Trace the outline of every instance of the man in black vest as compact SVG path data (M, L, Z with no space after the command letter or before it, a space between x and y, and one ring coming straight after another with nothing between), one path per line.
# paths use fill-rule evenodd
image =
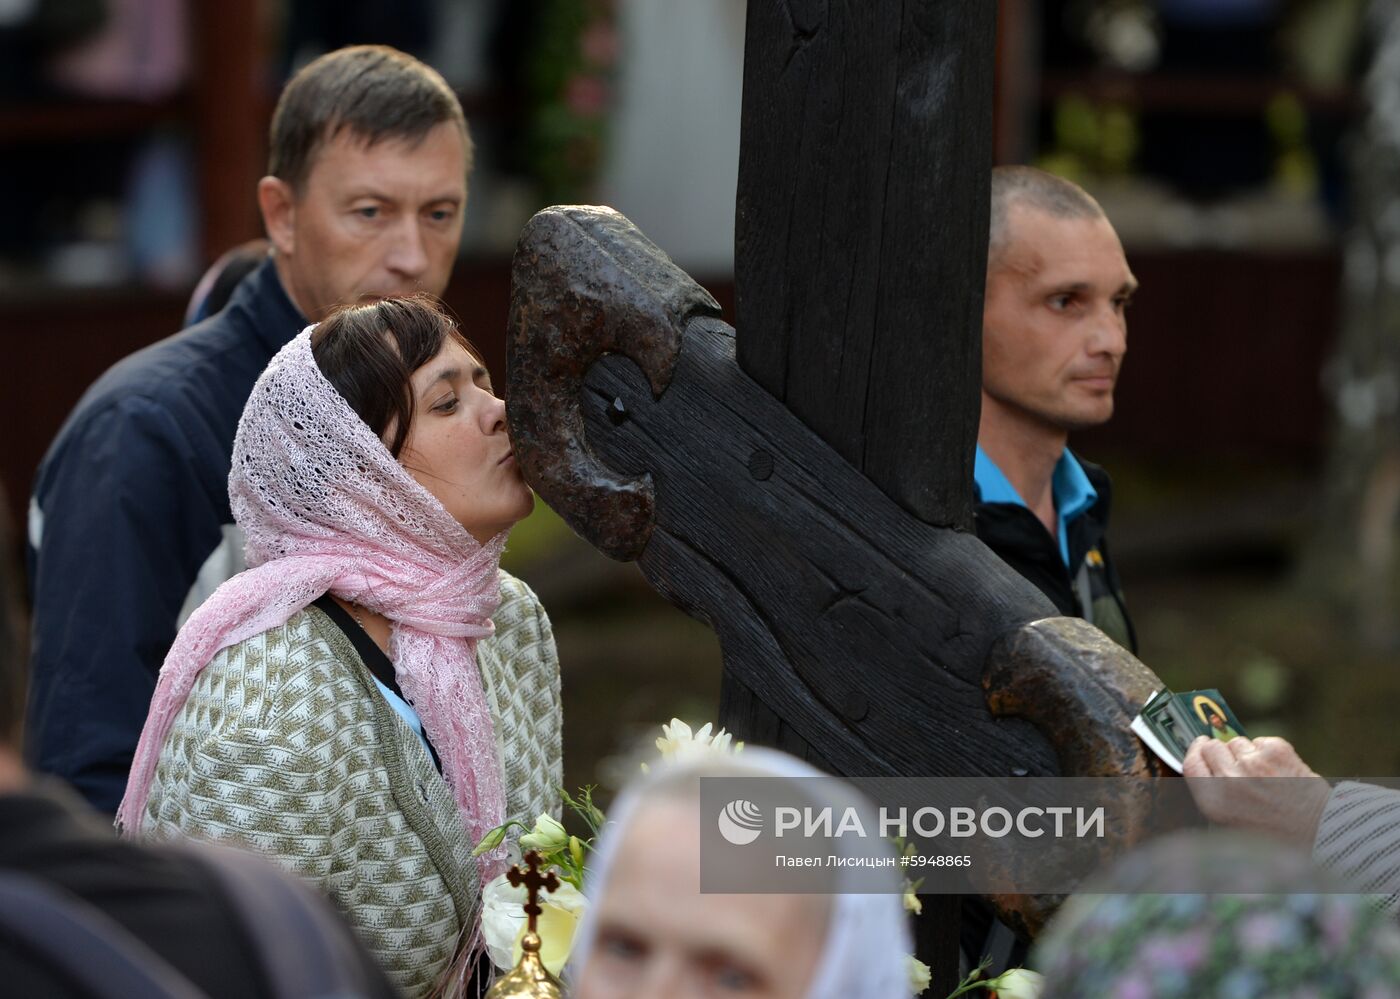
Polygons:
M96 807L111 814L119 803L159 669L181 622L219 583L242 568L242 541L232 522L226 483L236 425L254 382L276 351L337 304L418 291L441 294L449 279L460 239L472 149L460 103L439 74L411 57L383 46L356 46L325 55L300 71L285 88L272 119L269 173L256 190L273 255L241 282L223 311L118 363L89 388L49 449L38 471L29 510L28 559L33 606L32 685L26 723L26 754L36 769L64 778Z
M983 324L983 376L981 413L975 469L977 534L994 552L1041 590L1064 615L1085 617L1124 647L1135 651L1135 640L1106 542L1111 486L1103 470L1075 456L1067 446L1069 433L1105 423L1113 413L1113 390L1126 350L1126 309L1137 286L1116 233L1096 201L1076 185L1034 168L1017 166L993 170L989 253Z
M991 220L983 320L983 365L981 411L975 465L977 537L1050 599L1062 615L1084 617L1132 652L1137 644L1106 542L1111 486L1104 470L1077 457L1067 447L1069 433L1105 423L1113 413L1113 392L1126 349L1126 309L1137 286L1116 233L1096 201L1076 185L1035 168L1011 165L992 170ZM963 906L962 945L967 958L992 957L991 974L1023 962L1026 950L980 900L968 899Z

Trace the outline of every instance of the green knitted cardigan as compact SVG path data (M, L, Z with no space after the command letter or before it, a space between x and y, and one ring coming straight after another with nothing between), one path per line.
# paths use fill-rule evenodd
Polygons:
M155 840L190 837L251 849L308 880L333 900L404 996L427 994L450 963L466 928L475 926L481 901L477 865L451 793L422 742L380 692L352 644L322 611L310 606L281 625L223 650L201 672L162 749L139 833ZM522 582L501 572L502 602L493 617L496 634L478 643L476 654L492 715L507 798L507 817L529 823L541 812L559 815L561 712L557 655L548 618L532 591Z

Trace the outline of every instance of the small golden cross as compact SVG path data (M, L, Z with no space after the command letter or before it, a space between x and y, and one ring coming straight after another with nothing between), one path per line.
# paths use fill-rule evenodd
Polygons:
M543 912L538 900L538 894L541 888L551 893L559 888L561 882L553 869L543 876L539 872L541 857L537 851L531 850L524 854L523 859L528 866L528 870L522 870L519 865L514 865L507 871L507 879L514 888L523 885L527 888L527 902L524 909L528 916L528 933L536 934L536 918Z

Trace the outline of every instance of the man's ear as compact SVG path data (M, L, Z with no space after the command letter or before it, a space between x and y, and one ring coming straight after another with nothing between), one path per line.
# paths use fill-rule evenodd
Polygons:
M287 182L275 176L265 176L258 181L257 197L267 236L279 254L290 257L295 251L294 243L296 202L293 190Z

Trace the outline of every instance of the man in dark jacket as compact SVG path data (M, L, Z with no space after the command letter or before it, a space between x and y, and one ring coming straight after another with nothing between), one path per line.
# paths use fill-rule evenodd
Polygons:
M117 363L86 392L40 464L29 509L28 560L33 601L32 680L26 727L26 754L35 768L64 778L101 811L116 811L160 666L183 619L223 580L242 568L242 541L232 523L226 483L237 422L254 381L278 348L338 304L395 294L444 291L455 259L466 203L471 147L461 106L437 72L398 51L378 46L359 46L331 53L305 67L284 89L272 122L270 168L256 190L273 256L240 284L224 311Z
M1047 596L1064 615L1085 617L1126 648L1135 650L1135 640L1106 542L1111 487L1103 470L1076 457L1067 446L1069 433L1105 423L1113 412L1113 391L1126 348L1126 309L1137 285L1115 232L1096 201L1076 185L1030 167L999 167L993 171L989 254L983 328L983 387L975 476L978 500L975 513L978 537Z

